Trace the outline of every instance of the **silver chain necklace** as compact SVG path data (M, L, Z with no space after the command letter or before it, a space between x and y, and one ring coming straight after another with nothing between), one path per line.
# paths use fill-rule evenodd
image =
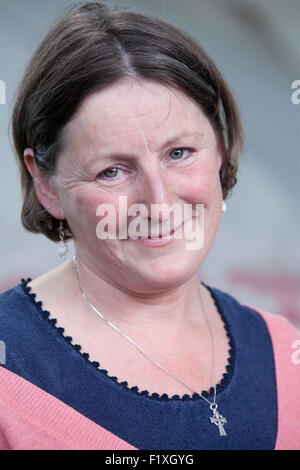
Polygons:
M73 266L76 276L78 287L83 298L92 310L99 316L112 328L116 331L136 348L143 356L168 375L192 392L199 395L204 400L208 403L213 414L210 418L210 422L218 427L220 436L227 436L224 426L227 422L226 418L221 415L218 411L218 406L216 402L216 385L212 388L214 389L213 402L212 402L207 399L200 393L192 389L192 388L176 377L148 355L130 338L103 316L90 301L83 290L79 278L77 258L74 255L73 260ZM212 331L204 307L201 294L200 295L203 313L210 333L212 348L213 382L215 385L215 362L214 345Z

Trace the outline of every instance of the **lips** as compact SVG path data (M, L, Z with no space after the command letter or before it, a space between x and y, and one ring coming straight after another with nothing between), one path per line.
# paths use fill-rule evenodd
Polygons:
M167 238L173 234L174 232L174 230L170 231L170 233L167 233L163 235L161 234L159 234L159 237L152 237L151 235L147 237L145 238L147 239L162 239ZM138 237L140 238L144 238L146 237Z
M154 240L165 239L169 239L180 226L174 230L174 229L169 232L165 234L161 234L161 232L158 237L154 236L142 237L143 236L135 237L130 237L134 240L138 240L136 239L143 240L149 240L147 239Z

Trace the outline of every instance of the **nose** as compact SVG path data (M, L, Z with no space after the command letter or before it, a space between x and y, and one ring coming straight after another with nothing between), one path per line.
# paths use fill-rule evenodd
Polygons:
M141 184L139 193L138 202L145 205L147 209L149 217L155 224L160 224L170 220L170 208L176 201L176 196L174 182L167 173L167 171L162 169L159 165L154 164L150 164L143 172L141 180Z

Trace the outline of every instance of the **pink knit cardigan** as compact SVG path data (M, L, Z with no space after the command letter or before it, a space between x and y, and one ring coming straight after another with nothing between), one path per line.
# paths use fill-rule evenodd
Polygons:
M136 450L136 448L87 418L58 399L1 366L0 368L0 450L121 450ZM300 334L285 318L255 309L266 321L272 341L275 360L277 387L278 411L278 426L275 450L300 450L300 362L292 360L294 350L293 345L300 344Z

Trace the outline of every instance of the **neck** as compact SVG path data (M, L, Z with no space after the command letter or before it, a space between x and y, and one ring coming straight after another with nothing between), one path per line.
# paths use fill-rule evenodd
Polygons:
M168 334L180 332L183 327L191 326L204 327L203 303L201 297L201 286L198 280L194 277L179 286L173 287L160 292L140 293L128 288L117 284L115 281L109 280L95 272L93 268L91 267L79 257L77 257L77 269L79 281L81 288L89 300L105 318L121 328L124 324L128 332L128 328L143 329L148 329L160 331L163 330L168 331ZM81 296L80 291L77 284L78 295L81 297L81 302L85 303ZM74 281L76 282L76 276L73 272Z

